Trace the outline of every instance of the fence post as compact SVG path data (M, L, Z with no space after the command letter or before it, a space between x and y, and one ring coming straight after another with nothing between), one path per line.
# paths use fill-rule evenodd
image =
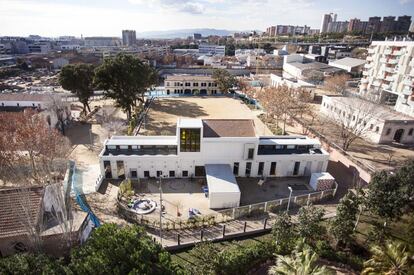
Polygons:
M264 211L265 212L267 212L267 206L268 202L265 202Z
M246 220L244 223L244 227L243 232L245 233L246 232L247 222Z
M335 188L333 193L333 197L335 197L338 187L338 185L336 181L335 182Z
M321 192L320 200L322 200L324 195L324 191Z
M249 214L251 214L251 205L249 205Z
M177 234L177 244L180 245L181 243L181 238L180 234Z
M237 208L233 208L232 212L232 216L234 220L236 218L235 215L235 209Z
M268 219L266 218L265 217L264 224L264 229L266 229L266 227Z
M293 201L295 204L297 200L297 196L295 196Z
M203 241L204 232L203 229L201 229L200 234L200 240Z
M279 204L279 205L283 205L282 204L283 199L280 199Z
M312 194L308 194L307 205L308 207L309 205L310 199L310 195Z
M226 226L227 225L223 225L222 235L224 239L225 236Z

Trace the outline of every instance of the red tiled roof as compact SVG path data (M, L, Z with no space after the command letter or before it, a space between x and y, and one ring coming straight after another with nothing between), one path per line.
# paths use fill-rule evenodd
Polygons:
M0 94L0 101L38 101L40 102L49 100L49 95L47 94L41 94L37 93L33 94L21 93L2 93L4 94Z
M255 131L254 124L253 120L249 119L203 119L203 137L209 138L210 137L256 137Z
M0 238L14 236L22 235L27 233L24 224L30 221L30 224L37 225L41 208L42 200L44 191L44 187L37 187L21 188L0 190Z

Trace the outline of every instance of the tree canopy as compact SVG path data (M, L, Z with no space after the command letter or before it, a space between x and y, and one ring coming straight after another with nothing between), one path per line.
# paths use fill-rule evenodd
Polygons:
M115 224L105 224L95 230L90 238L85 245L74 250L71 256L71 261L69 268L77 274L113 274L175 274L175 269L171 261L170 254L162 249L160 245L156 243L148 236L143 228L135 225L121 228Z
M78 64L72 65L63 66L59 76L59 81L63 88L70 91L78 97L80 102L83 104L83 112L86 113L86 110L91 111L89 105L89 100L93 93L94 85L93 87L94 70L94 66L89 64Z
M234 76L230 74L227 70L223 69L215 69L212 76L213 78L216 82L220 91L224 93L227 93L233 86L238 85L238 82Z
M128 119L131 118L133 108L137 107L137 102L144 102L144 95L148 88L157 83L158 77L158 73L151 67L134 56L125 54L120 54L113 58L108 58L104 60L103 64L96 69L94 82L98 88L103 89L106 97L115 100L116 106L122 108L127 113Z

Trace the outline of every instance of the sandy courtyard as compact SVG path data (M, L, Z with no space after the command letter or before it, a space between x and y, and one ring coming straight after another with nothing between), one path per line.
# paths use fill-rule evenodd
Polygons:
M151 106L146 121L140 131L140 134L147 135L175 135L176 124L178 117L189 118L206 118L229 119L254 119L255 126L257 135L271 135L270 130L256 117L261 111L253 111L246 106L241 100L229 97L179 97L175 98L157 98Z

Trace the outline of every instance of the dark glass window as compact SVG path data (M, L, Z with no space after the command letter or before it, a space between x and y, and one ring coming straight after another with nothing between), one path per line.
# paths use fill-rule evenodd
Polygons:
M157 172L157 177L161 177L162 173L162 171L157 171L156 174Z
M251 172L251 168L252 164L251 162L247 162L246 165L246 167L245 172L246 176L250 176Z
M239 162L235 162L233 168L233 174L237 176L239 173Z
M175 177L175 171L171 170L170 172L169 170L169 177Z
M300 162L295 162L293 173L293 175L298 175L300 166Z
M183 172L182 170L182 176L184 177L188 177L188 171L184 170Z
M263 175L264 163L265 162L259 162L258 169L258 175Z
M414 129L412 128L410 128L408 134L409 136L413 135L413 133Z
M144 171L144 176L145 178L149 178L150 176L150 172L148 171Z
M248 151L248 159L253 159L254 155L254 148L249 148Z
M276 175L276 164L278 163L274 162L271 162L270 171L270 175Z
M200 129L180 129L180 152L200 152Z

